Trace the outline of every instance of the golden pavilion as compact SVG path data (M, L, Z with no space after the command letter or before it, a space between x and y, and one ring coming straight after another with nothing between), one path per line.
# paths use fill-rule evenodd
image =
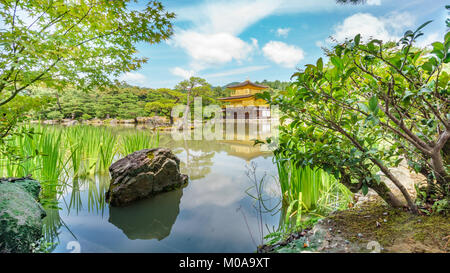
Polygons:
M270 118L270 110L269 106L265 100L261 99L255 97L255 94L260 93L265 89L268 89L269 87L251 82L249 79L241 83L229 86L226 88L233 90L233 92L230 97L218 98L220 100L229 103L223 107L224 111L224 117L227 118L241 119L262 118Z

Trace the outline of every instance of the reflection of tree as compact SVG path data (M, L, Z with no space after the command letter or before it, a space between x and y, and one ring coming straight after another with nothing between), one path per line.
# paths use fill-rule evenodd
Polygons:
M188 174L190 180L195 180L203 178L210 173L211 169L210 167L213 166L212 158L214 157L214 152L204 153L199 155L195 155L190 153L189 148L185 150L186 152L186 161L181 164L182 171Z
M169 235L179 213L179 206L181 198L183 194L183 189L178 189L173 191L160 194L136 203L126 207L109 207L109 222L113 224L123 231L128 238L132 240L137 239L156 239L161 240Z

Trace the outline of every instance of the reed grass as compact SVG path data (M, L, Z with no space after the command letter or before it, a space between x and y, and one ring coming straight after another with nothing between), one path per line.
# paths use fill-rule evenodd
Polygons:
M275 159L278 171L279 182L282 195L282 218L283 225L291 226L300 226L304 215L322 215L334 210L346 207L351 200L352 196L351 192L331 175L320 169L313 169L309 167L297 167L295 161L283 158L275 153Z
M72 178L72 182L80 178L86 178L93 177L97 174L107 173L110 165L120 157L141 149L158 147L159 143L159 134L145 131L133 131L118 135L109 127L96 127L80 125L63 128L59 127L32 125L21 125L27 127L33 127L35 133L29 136L13 136L6 140L17 146L17 158L10 155L0 155L0 176L7 177L23 177L29 175L40 181L43 189L42 193L45 198L56 202L58 193L62 192L67 180ZM93 198L97 199L101 196L97 194ZM74 187L78 183L72 183ZM75 199L70 201L77 202Z
M159 133L154 134L143 131L127 135L123 135L121 141L122 141L121 150L121 155L124 156L138 150L152 148L159 146Z

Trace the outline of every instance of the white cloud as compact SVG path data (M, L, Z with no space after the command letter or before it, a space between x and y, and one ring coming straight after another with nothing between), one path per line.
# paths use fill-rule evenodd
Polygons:
M205 77L210 78L225 77L223 76L237 75L245 73L247 73L262 70L268 68L269 66L265 65L267 66L252 66L234 69L222 72L205 75Z
M292 13L303 13L327 10L345 9L344 6L336 4L335 0L323 0L319 1L315 0L279 0L275 1L271 0L217 0L213 1L203 2L192 6L186 6L176 10L177 20L182 21L188 21L192 23L194 30L202 32L228 32L237 35L251 25L268 16L274 14L278 15Z
M316 40L315 45L320 48L325 47L325 43L322 41L317 41Z
M392 13L384 17L376 17L368 13L357 13L348 17L334 28L335 33L331 36L339 42L341 42L353 38L356 34L361 34L362 39L367 41L370 38L376 38L384 41L395 40L399 39L401 32L407 27L414 25L415 18L408 13L404 12L405 13ZM331 43L331 40L327 41Z
M380 20L385 24L387 28L392 30L395 34L400 33L402 34L404 32L405 28L409 28L415 24L415 17L409 13L407 12L393 12L388 14Z
M272 61L282 66L289 68L294 68L298 63L300 61L304 58L304 53L302 49L292 45L289 45L279 41L269 41L263 48L263 52L266 57Z
M431 47L431 44L437 41L443 41L442 35L438 34L440 33L434 32L436 33L431 33L424 37L419 37L416 45L422 48L427 47Z
M275 1L271 0L219 0L215 1L203 1L197 4L184 7L174 10L177 15L177 21L188 27L183 29L176 29L173 40L168 44L183 48L192 59L191 68L197 71L201 70L210 66L220 65L233 61L241 61L249 57L252 51L258 48L256 39L251 42L246 42L240 39L238 35L251 25L270 15L277 14L277 15L296 12L302 13L328 10L343 9L342 5L336 5L335 0L323 0L319 1L313 0L279 0Z
M193 30L205 33L227 32L236 36L249 26L263 18L273 13L280 4L275 1L270 1L266 0L258 1L239 1L233 0L231 1L212 1L193 6L183 8L177 11L175 11L178 16L178 20L185 21L189 21L193 23Z
M254 38L251 38L252 44L255 49L258 49L259 45L258 47L258 40Z
M192 70L186 70L182 68L178 67L177 67L170 69L170 72L174 75L181 77L185 79L189 79L190 77L194 76L194 71Z
M175 45L185 49L188 54L192 57L193 61L192 66L194 70L200 70L205 68L205 67L224 64L233 60L242 61L248 57L254 47L250 44L229 33L224 32L212 34L205 34L193 31L183 31L183 32L176 34L174 40Z
M124 81L132 85L142 85L146 84L147 80L147 77L144 75L140 73L136 72L127 72L119 78L120 81Z
M290 32L291 29L289 28L278 28L276 32L278 36L285 37L287 37L289 32Z
M367 5L374 5L378 6L381 5L381 0L367 0Z

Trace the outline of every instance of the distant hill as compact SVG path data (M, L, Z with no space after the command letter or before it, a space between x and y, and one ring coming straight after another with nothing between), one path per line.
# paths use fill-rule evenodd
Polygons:
M228 84L227 84L221 87L225 89L226 88L228 88L228 86L239 84L241 82L232 82Z

